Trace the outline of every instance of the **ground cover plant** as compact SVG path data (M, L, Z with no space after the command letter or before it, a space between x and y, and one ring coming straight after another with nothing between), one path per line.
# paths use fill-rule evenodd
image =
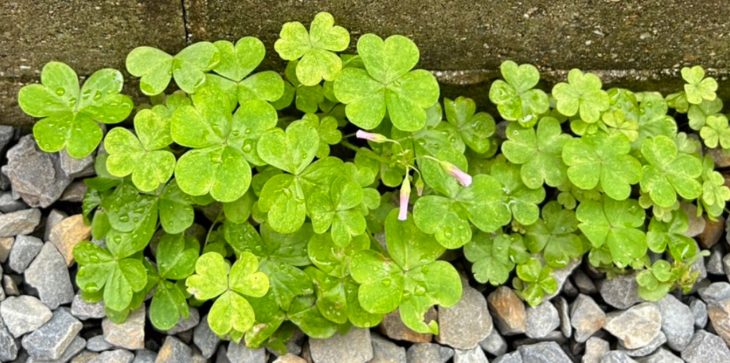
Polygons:
M386 314L397 310L404 323L414 331L438 334L438 324L423 317L432 306L451 307L460 300L463 281L455 265L462 255L445 251L461 249L476 282L494 285L511 284L525 301L535 306L559 288L551 272L585 257L592 266L613 275L636 271L642 298L656 301L673 289L690 290L698 275L691 265L704 254L692 238L685 236L689 217L716 218L723 214L730 193L706 149L730 147L730 128L714 81L699 67L683 68L684 90L668 95L615 88L605 90L598 76L575 69L549 92L537 87L541 76L534 66L505 61L500 68L502 77L488 91L498 115L483 112L470 98L440 99L439 85L432 73L418 68L419 50L408 37L363 34L350 49L350 34L327 13L317 14L308 29L299 22L285 23L273 48L288 64L284 73L257 69L265 56L264 43L251 36L236 41L196 42L174 55L149 47L136 48L126 58L126 67L150 102L135 106L130 97L121 94L124 78L119 70L101 69L80 85L76 73L64 63L52 62L43 67L40 84L27 85L19 92L19 104L27 114L40 118L32 130L41 150L83 158L96 152L96 176L85 180L88 188L82 207L95 239L76 245L77 283L87 301L103 301L110 320L122 321L150 295L149 318L156 329L167 330L189 314L189 306L208 306L210 328L222 338L280 350L296 328L315 338L325 338L353 327L377 326Z

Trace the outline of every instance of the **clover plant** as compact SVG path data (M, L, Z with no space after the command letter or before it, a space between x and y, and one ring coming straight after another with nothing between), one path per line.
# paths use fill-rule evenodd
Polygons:
M616 88L604 89L600 77L574 69L548 93L540 88L540 73L534 66L506 61L488 93L498 112L492 116L468 97L442 98L435 76L417 66L421 55L415 43L405 36L365 34L358 38L354 55L347 52L351 35L327 13L319 13L308 28L298 22L285 23L273 48L288 64L283 73L259 69L267 49L256 37L193 44L173 55L151 47L138 47L127 56L127 72L139 79L141 92L152 97L148 105L133 107L131 98L120 93L123 83L121 72L105 68L91 75L81 87L73 69L56 61L44 66L40 83L24 86L17 97L23 111L40 119L32 129L41 150L83 158L96 152L96 176L86 179L87 191L81 210L91 226L93 241L83 241L73 250L78 269L75 279L86 301L103 301L109 318L117 323L149 300L149 319L156 330L167 331L189 315L190 306L210 306L208 321L213 332L223 338L281 351L296 328L314 338L326 338L353 327L372 328L393 312L414 332L439 334L438 323L424 320L430 308L455 306L468 279L491 285L509 284L532 306L555 294L559 287L553 271L578 263L585 255L592 266L613 275L636 271L640 296L655 301L676 288L688 291L699 275L691 265L707 253L688 235L688 210L698 211L694 218L714 219L723 216L730 191L704 148L730 148L730 130L714 80L699 67L682 69L685 87L672 95ZM122 122L133 114L130 124L105 130L104 125Z

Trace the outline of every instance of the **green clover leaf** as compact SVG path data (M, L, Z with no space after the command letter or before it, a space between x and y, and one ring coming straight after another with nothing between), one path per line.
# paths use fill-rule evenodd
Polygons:
M301 83L296 76L297 61L290 61L285 70L285 77L291 83L285 83L285 97L289 100L281 99L276 103L286 104L290 104L293 98L296 108L305 113L317 113L321 106L325 101L325 94L324 89L321 85L307 86Z
M331 321L338 324L344 324L350 321L354 326L362 328L368 328L378 325L382 320L384 314L372 314L363 309L358 300L358 290L359 286L350 277L342 278L338 278L328 275L320 270L312 267L307 267L306 272L312 279L315 285L317 294L317 299L316 304L322 316Z
M365 233L367 225L363 211L360 206L363 201L363 189L353 180L345 176L334 178L329 189L319 190L307 197L307 204L314 232L320 234L330 231L332 239L337 246L344 246L349 244L353 237Z
M105 212L106 223L110 228L106 235L106 246L117 259L131 256L145 248L149 242L156 229L158 213L157 198L147 195L142 195L131 185L125 183L116 188L110 196L102 200L101 205Z
M678 151L677 146L673 140L665 136L657 136L652 138L645 140L641 148L641 152L647 164L643 166L643 176L640 183L642 192L648 193L655 204L661 207L670 208L677 200L677 194L686 199L693 199L699 197L702 192L702 187L698 180L702 173L702 165L699 159L693 155Z
M578 226L578 222L573 211L562 208L560 204L555 201L551 201L544 206L542 210L542 219L540 219L534 224L527 227L525 238L525 242L529 250L533 253L543 253L547 265L556 268L561 268L567 266L570 262L580 258L585 252L584 242L580 235L576 233Z
M208 322L212 331L222 337L229 335L241 335L253 327L255 316L253 309L244 296L263 297L269 289L269 280L266 274L257 270L259 266L257 258L249 252L244 252L239 255L237 261L231 266L219 253L211 252L201 255L195 265L195 274L187 278L186 283L187 290L197 299L203 301L216 299L211 308L208 317Z
M687 117L689 121L689 125L693 130L698 131L702 129L706 122L708 116L715 115L721 112L724 104L720 98L716 98L711 101L704 100L699 104L689 106Z
M225 102L221 93L205 88L195 95L194 106L183 106L176 110L172 118L171 131L174 142L192 149L181 156L176 166L175 173L178 185L185 193L195 196L201 196L209 193L215 199L222 202L232 202L241 197L248 189L251 179L251 168L246 158L253 158L256 134L276 124L277 114L266 102L259 100L250 100L243 103L232 117L226 110L218 107Z
M568 167L567 172L568 177L573 184L582 190L590 190L600 185L603 191L611 198L621 200L628 198L631 192L631 185L640 182L642 173L641 163L630 154L631 146L627 138L622 134L607 135L601 133L593 135L585 136L579 139L572 139L567 142L562 151L563 160Z
M539 209L538 204L542 202L545 198L545 189L541 186L536 189L530 189L525 186L520 177L520 169L517 165L509 163L500 155L491 166L491 175L501 183L506 198L505 202L512 214L514 221L524 226L533 225L539 218Z
M725 179L722 174L714 170L715 166L714 161L710 155L705 155L703 162L702 187L702 194L701 203L709 217L714 218L719 217L724 211L727 201L730 200L730 189L725 184Z
M320 12L315 17L310 26L309 33L301 22L289 22L284 24L280 33L280 38L275 42L274 47L282 59L291 61L298 60L296 74L299 81L306 86L314 86L323 80L332 81L342 68L342 61L334 52L344 51L348 46L350 41L349 32L343 27L334 25L334 19L332 15L326 12Z
M425 126L427 117L426 110L438 101L439 89L436 79L431 73L425 70L412 70L419 60L419 51L415 44L408 38L398 35L393 35L384 40L373 34L365 34L358 39L357 49L366 69L349 67L342 70L334 84L334 91L336 98L346 105L345 112L351 122L362 129L371 130L379 125L387 113L394 126L403 131L417 131Z
M195 238L181 234L175 235L166 234L161 238L156 250L156 257L160 280L151 301L149 313L150 320L157 329L168 330L175 326L181 318L188 318L189 312L186 298L183 288L177 284L167 280L183 280L193 273L200 249L200 245Z
M21 109L29 116L43 118L34 124L33 133L40 149L46 152L57 152L65 149L72 158L81 159L91 154L101 142L103 133L98 123L111 124L120 122L127 118L133 109L133 103L130 97L120 94L123 84L123 76L119 71L112 69L102 69L92 74L80 89L77 75L68 65L58 62L49 62L43 68L41 75L41 83L24 86L18 93L18 102Z
M512 236L504 234L492 235L480 232L467 244L464 247L464 254L467 259L473 263L472 270L475 279L479 282L484 284L489 283L494 286L503 285L508 279L510 274L515 266L515 262L511 259L512 245L522 243L521 239L518 234Z
M685 234L688 228L688 218L684 211L680 208L671 213L671 219L667 222L663 222L654 217L650 221L647 232L647 244L649 249L655 253L663 253L667 250L674 260L682 261L686 261L696 256L699 251L696 242Z
M512 212L509 208L502 186L496 178L485 174L481 174L474 177L471 186L460 189L454 197L447 197L435 195L429 195L419 198L415 204L413 212L415 224L419 230L432 235L445 248L454 249L462 246L470 241L472 234L470 222L479 229L486 232L492 232L512 221Z
M547 94L541 90L532 88L537 85L540 76L538 70L533 66L528 64L518 65L512 61L505 61L500 66L500 70L504 80L497 80L492 83L489 93L489 99L496 104L500 115L505 119L511 121L517 121L522 124L528 124L537 120L540 115L548 111L549 107L549 100Z
M431 237L418 230L411 220L401 221L397 220L398 210L392 209L385 221L386 241L391 260L372 250L357 251L351 262L350 268L353 279L360 284L358 291L358 299L363 309L372 314L385 314L399 308L402 319L406 326L418 332L438 334L438 326L436 322L424 323L424 315L431 306L438 304L445 307L453 306L461 298L462 288L460 278L453 266L444 261L435 261L443 251L439 244Z
M645 256L647 248L646 235L641 229L644 225L645 213L635 200L630 200L617 201L604 196L603 201L584 201L577 207L576 217L580 223L578 227L591 243L594 248L600 248L604 245L608 246L613 261L620 267L628 266L635 260Z
M718 84L716 80L710 77L705 78L705 70L700 66L695 66L693 67L682 67L681 72L682 78L687 82L684 86L685 93L688 101L691 104L700 104L703 100L712 101L717 97L715 92L718 88Z
M707 147L714 148L720 146L724 149L730 149L730 128L728 124L728 120L726 116L722 114L718 114L707 116L705 125L701 128L700 135Z
M639 138L639 124L637 120L634 120L628 117L621 111L617 109L617 111L611 111L603 113L601 120L608 134L614 134L619 133L623 135L631 142L633 142Z
M224 238L237 254L252 253L260 259L260 270L268 276L270 283L270 292L278 305L284 310L288 310L293 299L297 296L307 295L313 293L312 281L298 266L305 266L310 264L307 254L306 246L312 234L310 225L305 225L295 233L291 234L278 233L265 223L260 226L261 235L249 223L237 224L226 222L224 226Z
M339 127L337 119L332 116L326 116L320 119L320 117L312 113L308 113L303 116L302 121L306 122L315 129L316 129L319 136L319 147L316 156L321 159L329 156L330 150L329 146L339 144L342 139L342 134L337 127Z
M670 137L674 137L677 133L677 125L675 121L671 116L667 115L668 109L668 105L660 93L654 92L644 92L638 94L639 106L639 136L634 142L633 149L638 150L645 139L656 136L663 135Z
M166 149L172 142L169 132L169 119L166 114L167 110L164 106L157 106L151 109L142 110L135 115L134 124L136 135L126 129L118 127L111 130L107 135L104 143L105 149L109 154L106 163L108 172L117 177L125 177L131 174L131 180L140 191L149 192L156 190L160 185L166 183L173 174L176 160L174 155Z
M194 93L206 80L206 72L214 68L218 63L220 59L218 48L210 42L197 42L186 47L174 56L155 48L144 46L133 49L128 55L126 61L127 71L135 77L140 77L140 89L145 95L152 96L162 93L167 87L173 76L179 88L189 94Z
M536 130L532 128L525 128L513 124L509 125L506 133L508 140L502 144L502 150L505 156L510 162L522 165L520 172L522 180L528 188L537 189L545 183L550 186L556 187L565 183L566 179L566 167L561 157L562 150L566 142L570 140L570 136L562 133L560 123L552 117L544 117L538 124Z
M517 278L513 280L513 284L517 290L517 294L531 306L534 307L542 303L546 295L553 295L557 292L558 288L557 280L552 275L552 269L548 266L543 267L541 262L535 258L531 258L524 263L520 264L516 267Z
M491 115L485 112L481 112L475 113L476 109L476 104L471 98L459 97L454 100L444 98L444 109L446 116L448 122L455 127L459 135L466 145L477 153L484 153L488 151L491 145L489 137L493 135L496 129L495 121Z
M285 88L284 81L278 73L273 71L265 71L251 74L263 60L265 55L265 47L259 39L252 37L245 37L238 40L235 45L231 42L222 40L214 43L220 55L220 62L212 70L218 75L206 74L206 83L214 84L228 95L233 109L237 103L243 103L249 100L256 99L264 101L273 102L281 98L284 94Z
M295 175L299 174L311 163L317 152L319 145L319 136L316 129L306 122L297 121L290 124L285 131L278 128L272 129L261 135L258 143L257 150L260 157L268 164Z
M601 112L609 109L609 98L606 92L602 90L602 84L600 79L596 75L589 73L585 74L577 69L572 69L568 75L568 83L563 82L556 84L553 88L552 93L557 102L557 110L562 114L566 116L572 116L579 114L581 120L588 123L592 123L597 122L600 118Z
M109 251L85 240L74 248L74 257L80 268L76 276L76 282L80 289L86 293L93 294L103 294L105 306L112 310L121 311L131 306L134 293L142 291L147 283L147 272L141 260L134 258L115 258Z
M331 337L343 328L343 327L329 320L321 314L319 308L316 303L314 295L297 297L292 303L291 307L288 312L287 316L291 322L295 324L303 333L310 337L317 339L326 339Z

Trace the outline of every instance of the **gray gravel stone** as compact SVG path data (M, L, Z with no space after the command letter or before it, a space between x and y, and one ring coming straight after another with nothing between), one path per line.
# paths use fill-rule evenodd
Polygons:
M220 340L220 338L210 329L206 315L201 320L199 324L194 328L193 341L200 350L204 357L210 359L215 353Z
M253 363L266 363L266 350L262 348L253 350L246 347L245 344L238 344L231 342L228 345L227 353L227 357L230 362Z
M723 258L723 253L720 245L716 245L712 247L712 251L710 255L705 262L705 266L708 273L714 275L724 275L725 273L722 260Z
M13 361L17 358L18 352L18 347L14 338L3 322L3 319L0 319L0 361L6 362L7 361Z
M24 234L31 234L40 222L41 217L41 213L39 209L34 208L32 209L26 209L0 215L0 237L9 237Z
M116 349L116 350L102 352L88 363L130 363L135 358L134 354L126 350Z
M431 334L425 334L416 332L405 326L400 317L399 311L395 311L385 315L379 327L379 331L386 336L395 340L401 340L416 343L426 343L432 341L433 335ZM430 308L426 313L424 318L426 322L438 319L436 309Z
M12 192L5 192L0 195L0 212L5 213L9 213L29 208L18 196L14 196Z
M436 341L455 348L466 350L474 348L492 332L493 328L493 322L487 306L487 301L481 293L468 285L464 285L463 294L461 300L454 306L450 308L439 307L438 321L439 323L439 334Z
M469 350L455 349L454 359L453 362L456 363L489 363L484 353L479 346Z
M65 190L59 200L62 201L78 203L82 203L85 195L88 189L86 184L81 181L75 181L70 184Z
M527 307L527 324L526 335L530 338L534 338L536 339L543 338L560 326L560 319L558 311L550 301L545 300L544 302L536 307Z
M272 362L274 363L306 363L308 362L304 359L296 355L289 353L286 354L278 357L276 357L278 358Z
M15 133L15 129L11 126L6 125L2 125L1 127L0 125L0 151L4 150L5 148L9 143L12 139Z
M55 360L60 358L64 352L72 343L82 328L82 324L65 309L60 309L55 311L51 320L41 327L33 332L22 338L22 347L35 359L44 360Z
M722 259L723 270L725 271L727 279L730 280L730 254L726 254ZM730 223L727 224L730 225Z
M695 205L688 203L682 203L681 206L685 212L688 218L688 228L684 235L691 237L695 237L700 235L705 228L706 220L702 216L698 216L697 209Z
M706 305L702 300L693 298L689 306L694 318L695 327L702 329L706 326L708 319L708 314Z
M607 317L606 323L603 328L614 336L618 338L625 348L630 349L637 349L646 346L652 342L661 331L662 323L661 313L655 303L642 303L624 311L610 313Z
M406 363L406 349L376 334L371 333L371 337L373 353L373 357L368 363Z
M135 351L133 363L154 363L157 357L157 353L154 352L146 349L141 349L143 350L139 350Z
M14 242L14 237L1 237L0 240L0 263L4 263L6 262L8 258Z
M730 299L730 284L726 282L715 282L704 288L699 288L698 292L703 301L708 304L718 303L724 300Z
M43 246L43 242L36 237L24 235L20 235L16 237L8 259L8 266L12 270L18 273L23 273L36 256L39 254Z
M43 246L40 253L38 255L24 272L25 280L28 284L37 290L41 301L52 309L56 309L59 305L64 304L71 303L74 297L74 292L65 260L53 244L47 242Z
M2 279L3 288L6 295L9 296L19 296L20 294L18 287L18 283L16 281L12 276L8 275L4 275Z
M314 363L319 363L338 362L347 363L366 362L373 358L373 352L369 329L352 329L345 335L336 335L328 339L309 339L309 346Z
M67 266L71 266L74 262L73 251L74 247L82 241L89 239L91 234L91 227L87 226L81 214L76 214L63 219L54 225L47 241L53 244L65 259Z
M144 341L145 335L144 331L145 319L145 306L143 305L128 316L126 321L118 325L107 318L102 321L103 335L107 342L117 347L133 350L144 348Z
M567 296L575 292L569 290L575 290L575 287L567 280L580 263L580 260L576 260L571 262L566 266L562 268L554 270L551 275L556 279L558 289L553 294L544 296L544 301L550 300L562 292L565 292ZM571 288L563 287L567 285L572 287Z
M166 332L169 335L173 335L190 330L197 326L200 322L199 311L195 308L189 308L189 317L186 319L182 319L172 328Z
M493 360L493 363L523 363L522 357L519 351L515 351L510 353L502 355Z
M598 292L598 290L595 284L591 278L582 270L578 269L571 275L574 285L578 288L581 293L585 294L590 295L594 294Z
M580 343L584 342L604 326L606 319L606 315L603 311L589 295L580 294L573 303L571 307L570 316L571 325L575 330L574 337L576 341Z
M82 351L83 351L86 345L86 340L78 336L76 336L69 346L68 346L59 359L53 360L46 360L34 359L33 357L29 357L26 363L62 363L70 361L71 359Z
M93 167L94 159L92 155L90 155L82 159L76 159L68 155L65 150L59 153L59 163L61 168L65 175L72 179L85 176L93 175L94 173Z
M453 357L455 351L451 348L431 343L417 343L410 346L407 351L407 360L409 363L413 362L424 363L444 363Z
M617 309L626 309L641 301L641 300L638 294L638 286L636 282L634 273L629 275L622 275L614 277L614 278L601 281L599 289L600 295L607 304Z
M495 320L499 330L502 335L512 335L521 334L526 331L526 312L524 303L513 290L505 286L501 286L488 295L488 301L489 309Z
M643 357L648 355L656 351L660 346L664 345L667 341L666 335L661 331L650 343L643 347L636 349L631 350L627 349L619 342L619 346L628 356L635 357Z
M581 362L584 363L599 363L604 354L606 354L610 349L610 345L606 340L596 337L591 337L586 341L585 346L585 350Z
M662 316L662 330L666 336L668 346L676 351L682 351L691 340L694 333L694 324L695 320L691 310L688 306L684 304L672 295L668 295L657 303Z
M167 336L157 355L155 363L192 363L192 350L189 346L173 336Z
M496 329L493 329L491 334L489 336L479 343L480 347L486 352L494 356L499 356L505 354L508 348L507 342L505 340L499 333Z
M570 307L566 299L561 296L559 296L554 299L554 303L559 315L560 321L560 329L562 333L566 338L570 338L572 335L572 328L570 320Z
M49 242L51 232L53 227L67 217L67 214L63 212L53 208L46 218L44 234L44 240Z
M88 363L90 362L98 356L99 356L99 353L87 351L85 350L80 353L71 360L71 363Z
M96 335L96 336L89 338L86 343L86 348L90 351L96 352L100 352L113 349L113 346L104 339L103 335Z
M71 314L75 316L80 320L95 319L101 319L107 316L104 309L104 305L102 301L95 303L91 303L87 302L82 298L80 294L76 294L73 299L71 306Z
M703 330L698 330L689 344L681 353L681 358L688 363L723 363L730 362L730 350L720 337Z
M50 309L35 297L27 295L23 295L18 297L11 296L0 303L0 315L11 334L16 338L33 331L39 328L51 319L53 314Z
M651 355L637 360L641 363L684 363L684 361L678 357L673 353L663 348L659 348L656 352Z
M523 345L518 348L524 362L535 363L572 363L572 361L562 349L558 343L551 341L549 342L544 342L528 345Z
M61 169L58 155L43 152L37 148L32 135L26 135L20 139L18 143L7 152L8 163L0 170L9 178L13 191L19 194L29 206L46 208L58 199L71 181Z
M638 363L623 351L609 351L602 356L600 363Z

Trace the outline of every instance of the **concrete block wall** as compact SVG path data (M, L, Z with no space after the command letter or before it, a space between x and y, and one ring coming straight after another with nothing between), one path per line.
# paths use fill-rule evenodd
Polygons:
M0 2L0 124L30 125L31 120L23 115L16 103L17 90L24 84L37 81L43 64L51 60L65 61L84 76L102 67L123 68L126 54L136 46L151 45L173 53L192 41L225 39L234 40L249 34L263 39L269 51L264 67L282 70L283 64L273 52L273 44L283 23L292 20L307 22L319 11L328 11L353 34L353 47L359 34L374 32L380 35L402 34L413 38L421 49L421 67L434 71L445 85L445 94L463 92L484 102L490 80L497 76L499 63L506 59L535 64L542 70L547 83L562 80L569 69L577 67L598 72L607 84L670 91L682 85L677 71L684 65L701 64L721 80L724 95L730 96L730 0L440 0L436 1L420 0L293 0L275 1L253 0L5 0Z

